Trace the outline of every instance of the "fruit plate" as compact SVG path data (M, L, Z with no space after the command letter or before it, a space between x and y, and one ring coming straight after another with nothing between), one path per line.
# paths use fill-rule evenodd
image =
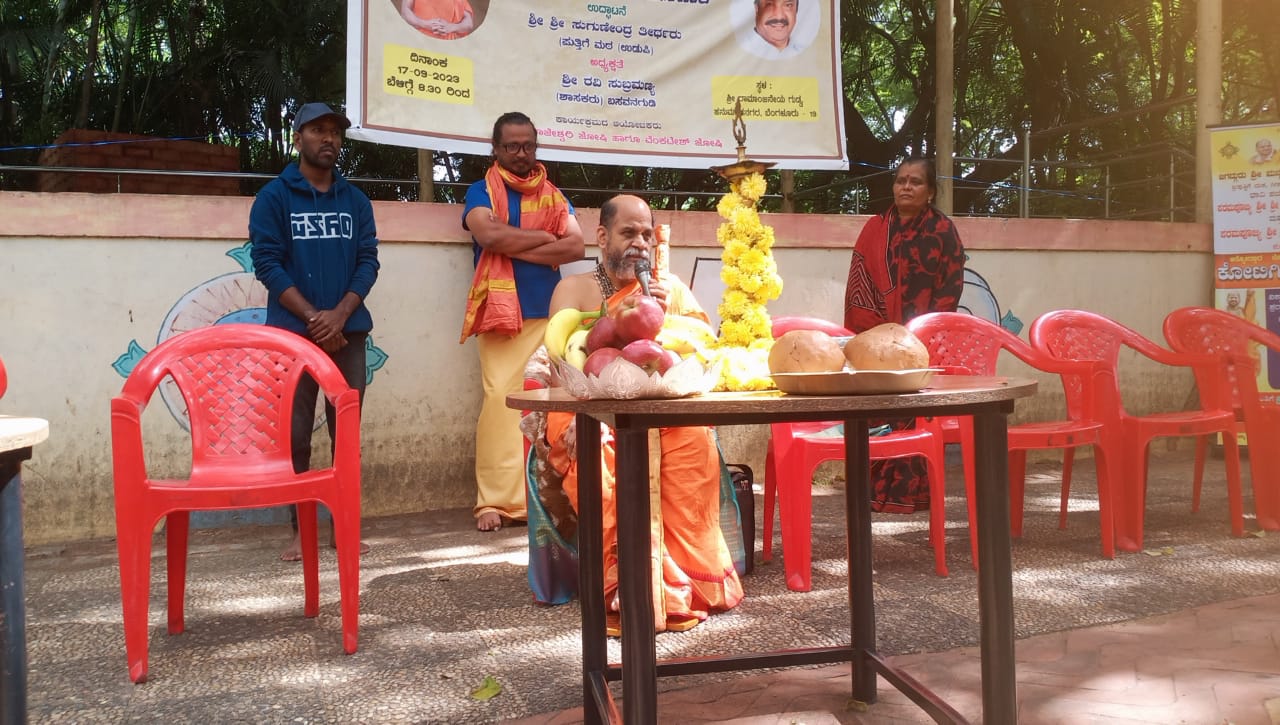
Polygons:
M598 375L587 375L580 370L562 361L557 361L555 365L561 386L576 399L645 399L678 398L707 392L714 387L718 379L718 370L705 368L696 357L689 357L674 365L663 374L648 373L642 368L622 358L617 358L606 365Z
M806 395L886 394L917 392L926 386L935 373L940 371L937 367L891 371L846 371L817 373L778 373L771 376L777 388L787 394Z

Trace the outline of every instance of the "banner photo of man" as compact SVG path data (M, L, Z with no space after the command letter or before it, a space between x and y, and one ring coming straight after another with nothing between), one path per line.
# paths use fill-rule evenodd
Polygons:
M731 126L735 105L740 103L748 131L748 153L752 158L776 162L778 169L848 169L843 129L837 0L651 0L601 3L552 0L348 0L348 137L390 144L481 155L489 153L492 119L512 109L526 112L538 127L539 159L676 168L699 168L730 163L738 157Z
M1280 124L1246 125L1211 129L1213 204L1213 231L1215 258L1215 306L1280 335L1280 154L1275 153L1280 144ZM1280 402L1280 355L1253 344L1249 351L1258 361L1258 388L1264 400L1274 403Z

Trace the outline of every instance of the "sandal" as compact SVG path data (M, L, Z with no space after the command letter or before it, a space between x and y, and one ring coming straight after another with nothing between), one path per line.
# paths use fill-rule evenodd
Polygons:
M682 632L689 631L702 622L697 616L686 615L674 615L667 618L665 631L674 632ZM606 636L620 639L622 635L620 612L606 612Z
M700 624L702 620L695 616L689 615L673 615L666 618L666 631L673 632L684 632L690 630Z

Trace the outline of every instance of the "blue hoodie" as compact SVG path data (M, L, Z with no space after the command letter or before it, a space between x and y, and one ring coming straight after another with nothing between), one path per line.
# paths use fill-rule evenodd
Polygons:
M319 193L301 174L295 161L259 192L252 206L249 219L249 236L255 275L269 291L266 324L307 335L306 321L297 317L279 303L281 294L293 285L315 307L322 310L335 308L348 291L356 293L363 301L346 322L344 332L369 332L374 324L364 301L376 280L379 268L376 231L371 203L364 193L350 184L335 171L333 184L326 193Z

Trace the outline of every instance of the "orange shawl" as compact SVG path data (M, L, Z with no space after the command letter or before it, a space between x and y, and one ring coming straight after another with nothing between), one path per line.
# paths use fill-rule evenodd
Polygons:
M414 14L419 18L426 20L438 19L446 22L455 24L461 22L467 13L471 13L474 20L474 11L467 0L414 0L413 5ZM420 32L432 37L444 40L451 40L464 36L458 33L437 34L428 29L418 28Z
M478 260L469 296L460 340L461 344L471 335L494 332L515 336L522 329L523 323L515 282L513 265L510 256L483 249ZM545 229L559 238L567 231L569 213L568 202L562 193L546 179L546 168L539 163L530 175L524 178L515 176L495 162L486 174L485 181L494 218L503 223L510 223L507 186L521 194L520 211L520 229Z

